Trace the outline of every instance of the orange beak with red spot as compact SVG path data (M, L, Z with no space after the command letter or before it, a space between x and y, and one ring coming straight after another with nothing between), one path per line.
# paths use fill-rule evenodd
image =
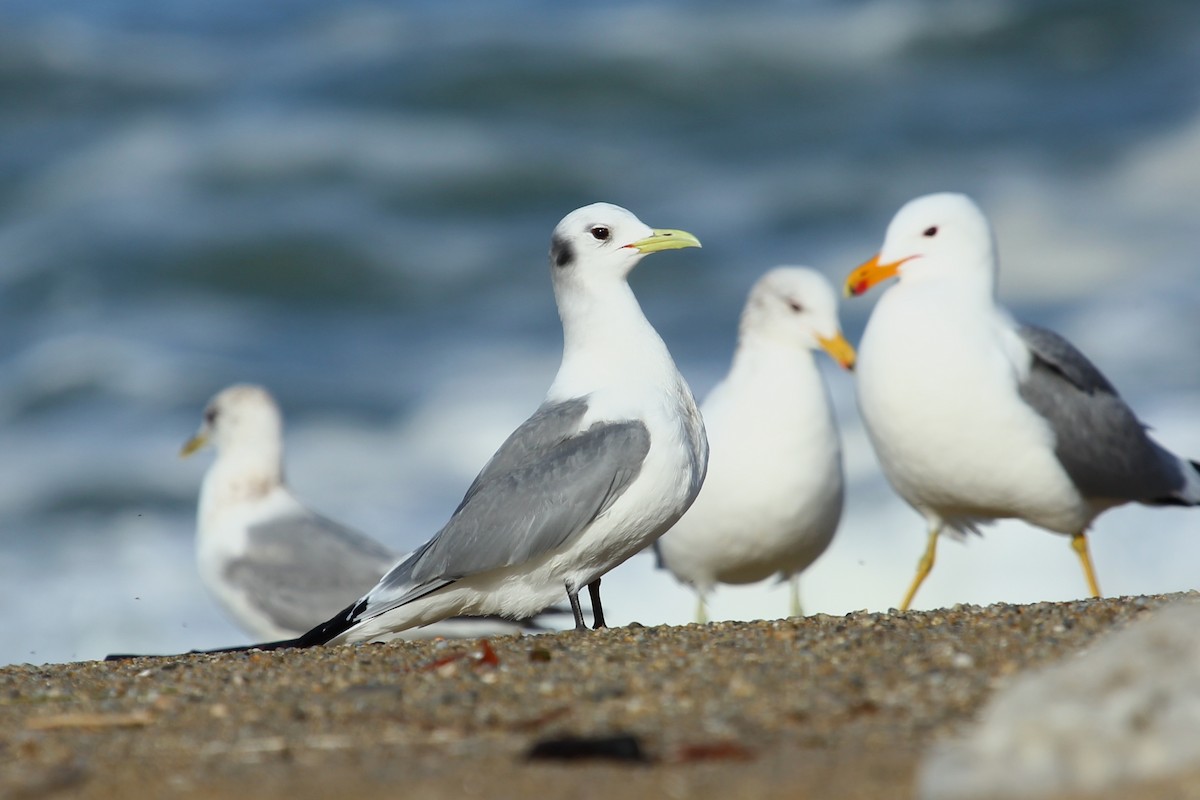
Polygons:
M914 256L909 257L885 264L880 264L879 254L852 271L845 281L844 292L847 297L863 295L873 286L883 281L897 276L900 267Z

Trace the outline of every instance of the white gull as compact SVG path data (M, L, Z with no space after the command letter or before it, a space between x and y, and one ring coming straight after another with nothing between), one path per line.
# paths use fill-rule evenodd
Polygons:
M933 565L938 535L946 528L961 534L995 518L1017 518L1069 537L1083 567L1091 595L1101 595L1087 546L1086 531L1101 512L1132 501L1150 505L1200 505L1200 465L1176 456L1157 444L1101 372L1069 342L1051 331L1015 322L995 301L997 263L992 230L977 205L964 195L944 193L917 198L904 206L890 223L881 252L846 278L846 292L859 295L883 279L898 278L874 308L859 348L858 397L863 420L886 477L899 494L927 519L927 546L901 608L906 610Z
M558 224L551 239L550 272L564 333L563 361L541 407L509 437L482 470L445 526L341 613L297 639L267 644L271 648L368 641L458 615L498 615L516 619L538 613L566 593L579 629L585 626L577 593L657 539L686 511L700 490L709 454L702 421L691 392L657 333L644 316L626 278L646 253L700 245L694 236L684 231L651 229L623 208L600 202L571 212Z
M836 292L822 274L807 268L781 267L765 273L752 288L741 317L737 346L728 375L709 392L701 407L711 448L708 473L699 497L685 516L655 544L661 565L698 592L697 620L705 621L705 600L717 583L747 584L776 575L790 583L792 616L801 614L798 576L826 550L838 526L843 508L844 482L840 439L826 388L813 352L822 348L842 366L852 370L856 354L839 329Z

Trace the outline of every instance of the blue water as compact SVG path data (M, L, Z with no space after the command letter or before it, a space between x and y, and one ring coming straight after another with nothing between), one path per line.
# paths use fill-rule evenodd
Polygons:
M988 210L1001 241L1003 298L1019 315L1060 329L1095 359L1170 447L1200 457L1200 280L1200 6L1192 2L812 2L571 4L244 2L229 0L7 0L0 12L0 663L94 658L113 650L173 650L245 642L203 594L191 557L194 502L207 457L176 459L209 396L232 381L258 381L275 392L287 415L289 480L306 501L400 549L416 545L440 525L493 447L538 403L558 363L560 335L544 263L550 229L568 210L599 199L626 205L651 224L695 231L705 249L654 257L632 278L641 301L700 395L722 374L744 293L759 273L779 263L810 263L837 280L876 250L891 214L908 198L937 189L968 191ZM835 546L803 579L809 611L880 609L897 604L923 542L921 523L879 478L855 410L850 379L827 370L846 435L850 506ZM947 542L920 605L1080 597L1083 580L1064 540L1012 522L963 547ZM1175 591L1200 585L1200 512L1123 509L1102 517L1092 541L1103 586L1110 593ZM690 620L692 597L639 557L605 579L612 623ZM713 617L776 617L786 610L786 591L763 587L718 593ZM874 300L846 302L845 327L856 340Z

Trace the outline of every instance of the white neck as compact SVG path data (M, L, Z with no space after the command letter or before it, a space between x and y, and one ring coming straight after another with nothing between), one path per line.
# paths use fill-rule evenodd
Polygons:
M963 297L975 297L990 303L994 302L996 293L997 271L994 266L994 259L989 259L987 254L973 254L950 260L943 256L936 257L930 256L914 262L910 273L902 270L899 286L909 285L936 284ZM976 263L966 263L969 258Z
M241 502L261 498L283 484L282 446L256 442L254 446L233 447L220 452L206 474L202 485L199 504L199 514L202 519L212 513L215 508L230 508Z
M748 334L741 337L728 375L723 382L726 392L742 398L741 402L752 408L765 419L788 420L789 429L803 430L806 436L814 425L824 425L831 417L826 388L813 352L792 342L783 342L773 337ZM705 412L710 411L706 403Z
M744 331L740 333L738 345L734 354L729 377L740 376L748 377L759 374L795 374L818 375L813 351L793 341L784 341L780 338L751 331Z
M555 284L555 291L564 333L564 347L562 363L547 396L548 401L582 396L598 389L617 385L661 383L663 375L678 376L677 370L664 343L644 315L629 285L624 281L615 280L583 291L580 287Z

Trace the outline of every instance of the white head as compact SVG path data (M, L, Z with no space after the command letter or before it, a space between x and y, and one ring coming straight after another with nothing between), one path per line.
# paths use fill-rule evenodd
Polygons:
M695 236L684 231L664 229L652 229L626 209L607 203L595 203L575 210L562 219L553 232L550 251L550 265L556 294L567 288L588 288L601 286L606 283L622 282L643 256L657 251L701 246Z
M237 457L278 464L282 456L282 416L274 399L264 388L255 385L238 384L226 388L211 399L205 408L202 425L196 435L183 446L182 455L190 455L210 442L217 448L219 456L236 454Z
M996 267L994 238L988 221L976 204L966 195L952 193L940 193L919 197L905 204L897 213L888 227L883 246L878 255L852 272L846 282L846 294L860 295L879 282L895 276L904 281L951 278L980 283L990 291L994 288Z
M743 342L761 337L808 350L823 349L845 368L852 369L855 361L855 350L844 338L838 321L836 293L828 280L819 272L805 267L778 267L764 274L755 284L750 293L741 318L740 337Z

